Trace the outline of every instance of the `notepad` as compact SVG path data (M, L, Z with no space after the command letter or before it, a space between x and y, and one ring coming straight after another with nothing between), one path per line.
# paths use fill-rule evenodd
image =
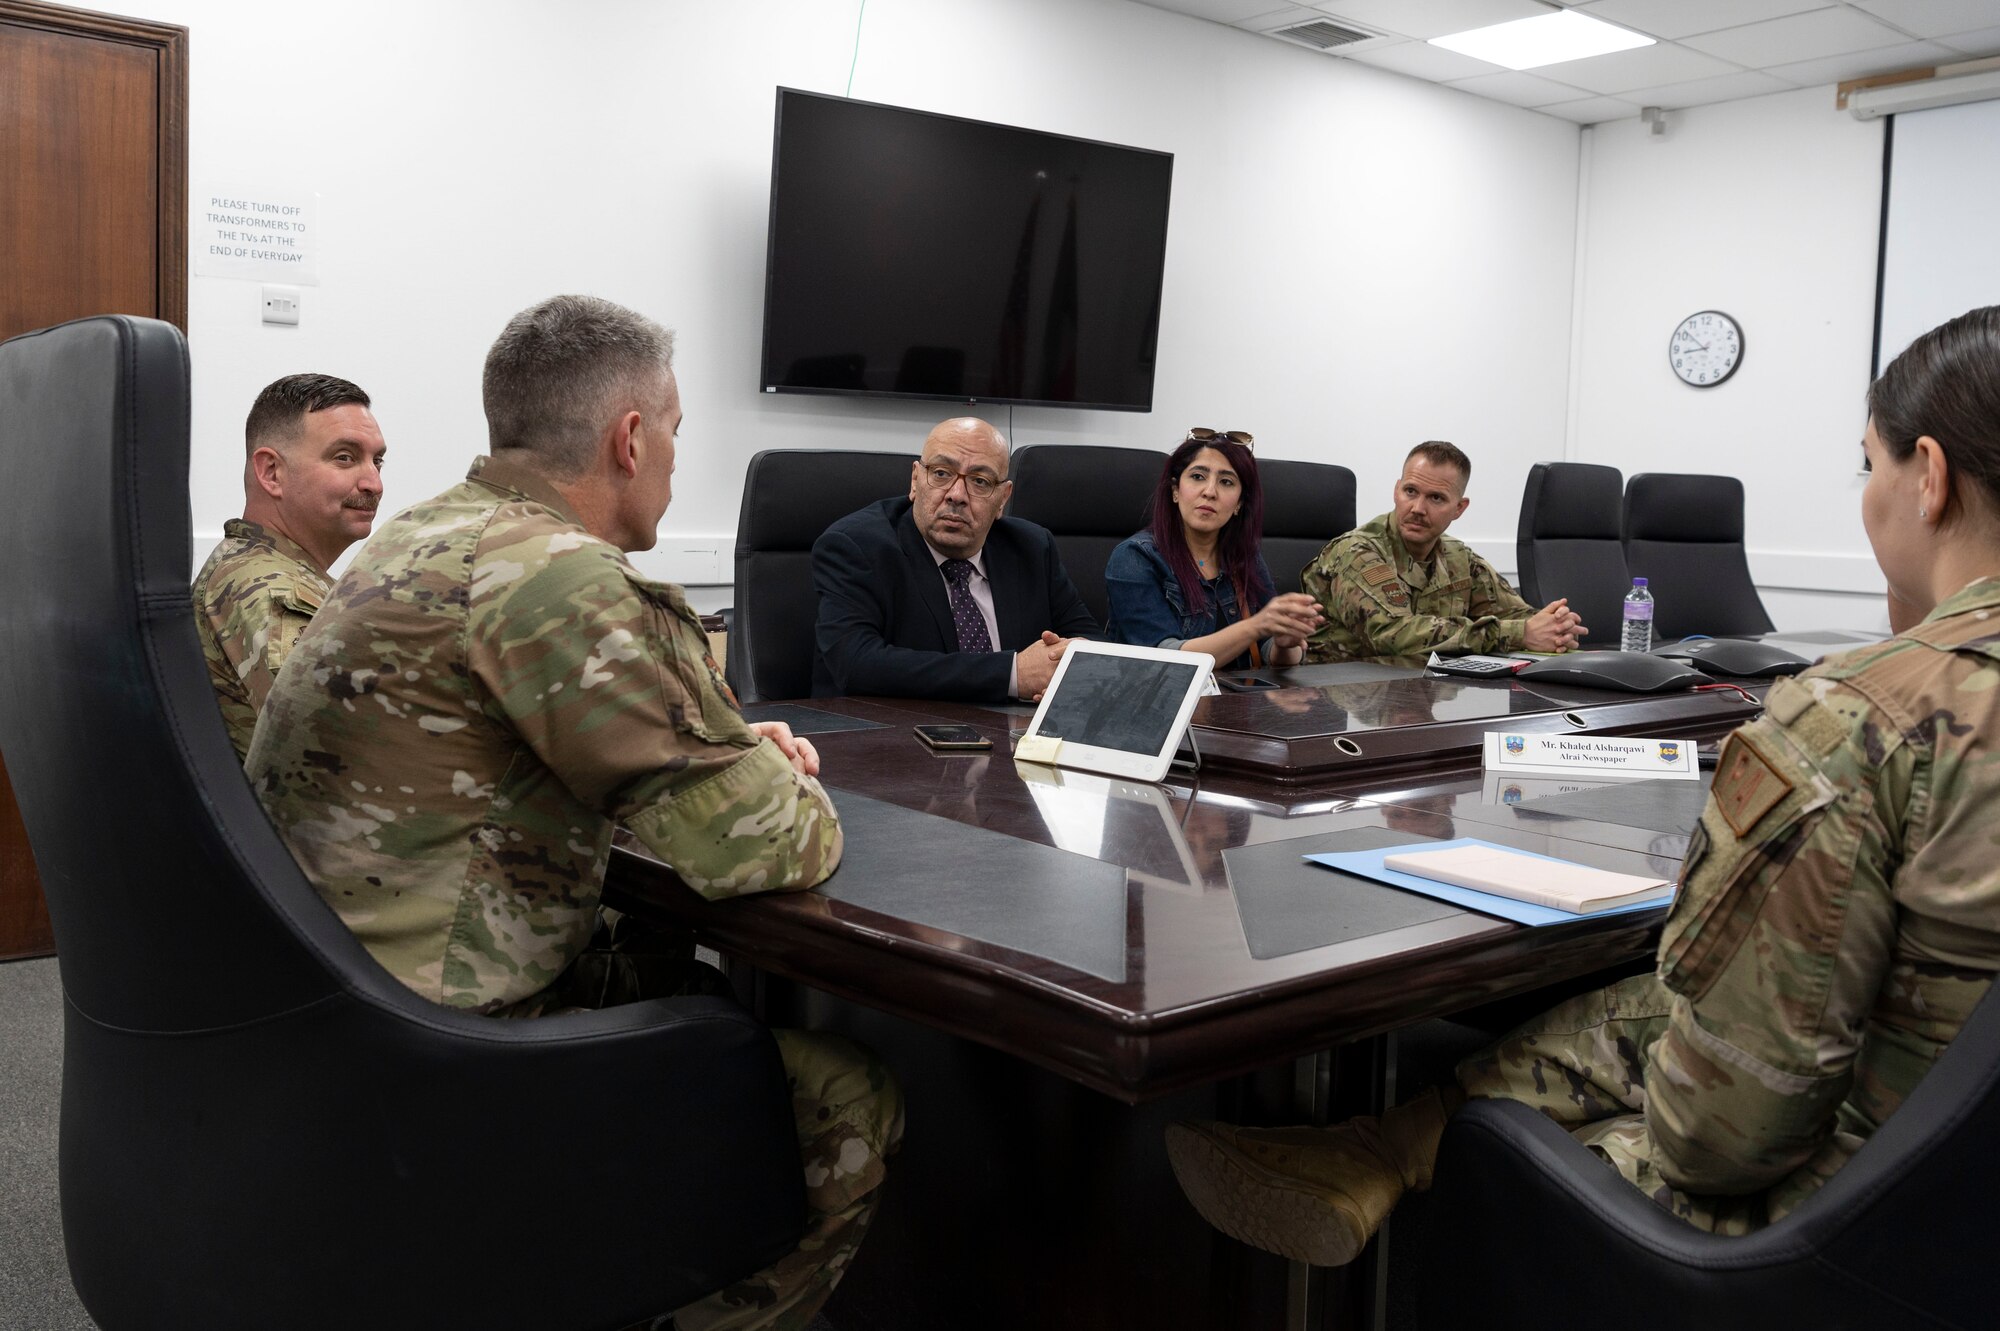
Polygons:
M1385 856L1384 867L1394 871L1575 914L1588 914L1670 896L1675 885L1669 880L1615 872L1518 853L1487 845L1468 845L1443 850L1402 852Z

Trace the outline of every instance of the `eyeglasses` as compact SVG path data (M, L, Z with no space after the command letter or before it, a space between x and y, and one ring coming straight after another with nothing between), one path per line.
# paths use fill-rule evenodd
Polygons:
M978 500L992 497L1004 482L985 474L961 472L949 467L937 464L925 464L922 469L928 488L938 492L948 491L957 480L963 479L970 495Z
M1254 451L1254 436L1248 432L1235 430L1219 431L1205 427L1192 427L1187 432L1186 442L1206 442L1220 439L1238 444L1249 450Z

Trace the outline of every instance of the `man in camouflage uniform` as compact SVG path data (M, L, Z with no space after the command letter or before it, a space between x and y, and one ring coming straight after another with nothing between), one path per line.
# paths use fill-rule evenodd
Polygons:
M316 373L281 377L258 394L246 422L245 514L225 523L224 536L193 582L192 597L209 675L239 760L247 753L258 712L279 669L332 586L326 570L352 542L368 535L382 493L380 470L387 449L365 392L346 380Z
M747 725L735 709L679 588L642 577L625 553L650 547L669 500L680 409L667 330L627 309L590 297L557 297L515 316L486 358L484 396L493 456L475 461L466 481L390 520L332 592L273 686L246 767L268 813L314 885L389 972L432 1002L512 1017L644 996L645 983L626 984L592 945L614 825L620 822L708 898L812 887L836 868L843 838L811 745L778 724ZM779 1031L803 1152L811 1222L800 1248L772 1267L677 1313L682 1331L807 1325L859 1244L901 1122L900 1091L871 1055L833 1036Z
M2000 967L2000 888L1985 827L2000 781L1989 739L2000 731L2000 579L1987 577L1950 596L1907 634L1833 659L1771 689L1765 715L1729 736L1664 929L1656 971L1568 1001L1458 1067L1456 1090L1428 1093L1382 1116L1323 1129L1246 1130L1199 1122L1170 1128L1169 1148L1188 1194L1213 1224L1252 1243L1324 1265L1350 1261L1406 1187L1426 1187L1447 1112L1465 1097L1520 1099L1555 1119L1663 1207L1710 1232L1742 1235L1782 1218L1833 1175L1902 1103L1966 1021Z
M1469 458L1450 442L1429 441L1411 450L1395 488L1393 510L1330 542L1301 572L1303 591L1323 606L1327 623L1307 641L1306 661L1314 663L1420 657L1434 650L1453 652L1566 651L1588 632L1563 598L1537 611L1517 594L1489 563L1445 532L1468 506Z

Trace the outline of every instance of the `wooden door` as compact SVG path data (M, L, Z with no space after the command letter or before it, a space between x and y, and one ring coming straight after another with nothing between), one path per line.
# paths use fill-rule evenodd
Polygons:
M0 0L0 339L75 318L104 313L133 313L185 326L187 261L186 28L18 0ZM0 766L0 959L46 954L54 949L49 919L4 764ZM0 644L0 650L24 650L20 644Z

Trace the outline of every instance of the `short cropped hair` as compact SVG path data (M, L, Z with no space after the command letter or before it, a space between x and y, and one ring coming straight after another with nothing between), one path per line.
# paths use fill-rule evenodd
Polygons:
M1448 441L1432 440L1418 444L1406 456L1406 465L1410 458L1421 457L1432 466L1450 466L1456 468L1461 475L1461 492L1469 481L1471 466L1469 458L1461 449Z
M246 455L261 447L277 446L295 441L302 434L304 416L344 405L371 406L371 400L368 394L352 382L334 376L312 373L302 373L283 377L266 386L254 401L245 425Z
M514 315L493 344L484 363L482 393L491 450L518 449L531 453L550 474L560 479L574 478L587 469L602 432L616 413L630 408L659 409L651 396L672 365L673 333L652 320L613 302L584 295L559 295Z

